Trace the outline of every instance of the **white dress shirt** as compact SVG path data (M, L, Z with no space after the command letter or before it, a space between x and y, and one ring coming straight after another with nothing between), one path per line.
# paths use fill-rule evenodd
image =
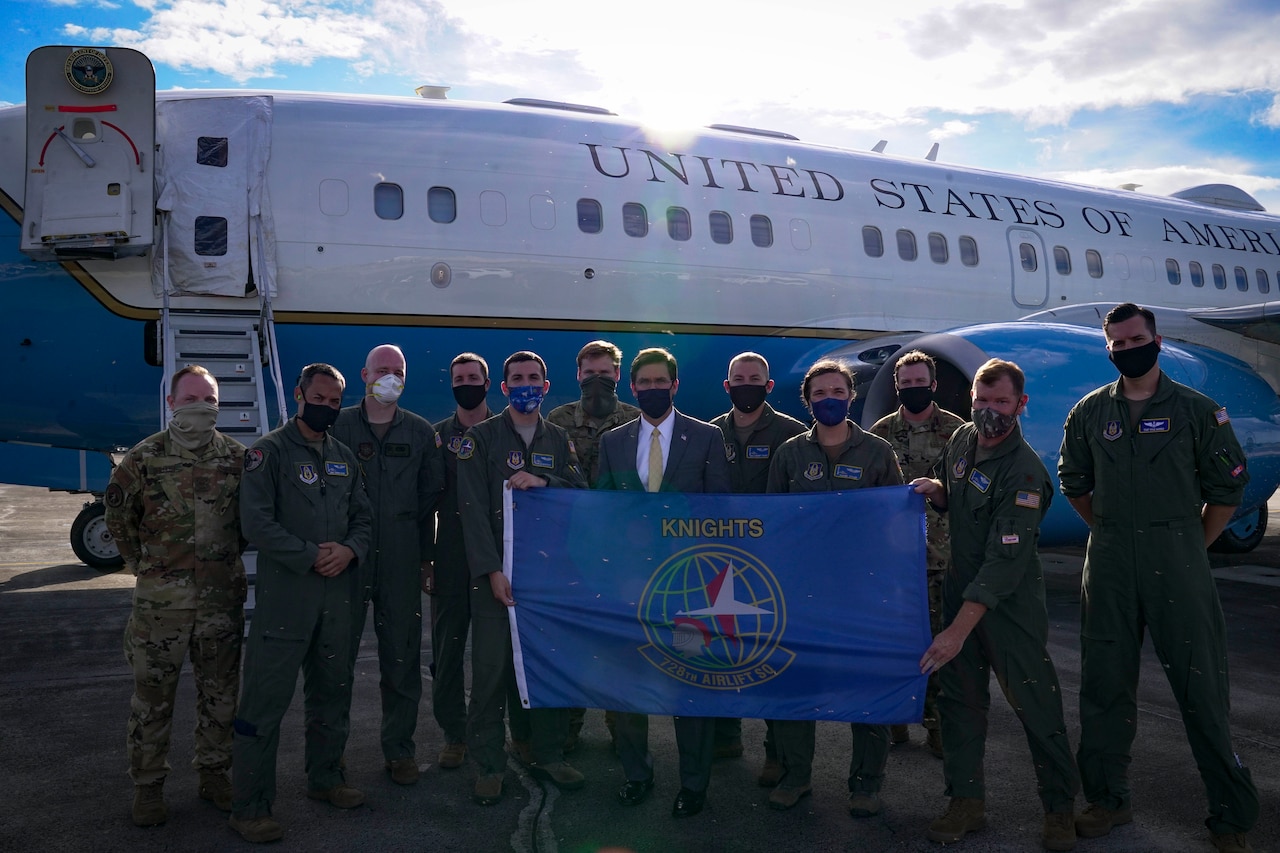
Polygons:
M674 426L674 419L675 411L673 407L662 422L655 427L641 416L636 460L637 470L642 486L647 490L649 486L648 478L649 449L652 433L657 429L663 455L663 470L665 470L670 457L670 449Z

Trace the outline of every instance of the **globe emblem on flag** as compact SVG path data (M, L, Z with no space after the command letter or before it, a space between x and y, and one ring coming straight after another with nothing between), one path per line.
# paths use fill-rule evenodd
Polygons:
M726 683L713 675L750 670L777 658L786 622L785 602L778 581L766 565L750 553L736 547L717 544L704 544L683 550L665 561L652 576L640 601L638 616L650 645L646 647L646 657L673 676L692 683L691 674L703 673L698 686L724 689L744 686L741 681Z

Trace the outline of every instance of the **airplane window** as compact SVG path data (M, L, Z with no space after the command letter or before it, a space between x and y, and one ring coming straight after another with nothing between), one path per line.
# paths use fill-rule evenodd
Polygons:
M691 239L691 220L689 212L685 209L677 207L668 207L667 212L667 224L669 236L674 240L685 241Z
M1094 278L1101 278L1103 274L1103 268L1102 259L1100 253L1095 250L1086 250L1086 264L1089 275Z
M497 227L505 225L507 220L507 205L505 195L499 191L486 190L481 193L479 198L480 204L480 213L481 221L488 226Z
M428 212L431 220L438 223L450 223L456 220L457 211L455 191L446 187L434 186L428 190Z
M750 224L753 244L762 248L767 248L773 245L773 232L771 220L767 216L757 214L750 217Z
M728 244L732 242L732 219L725 211L712 211L709 215L709 224L712 241L719 244Z
M1130 276L1130 269L1127 256L1120 253L1115 253L1112 259L1113 273L1122 280L1128 280Z
M1071 272L1071 263L1069 251L1066 247L1060 246L1054 246L1053 253L1056 270L1059 275L1069 275Z
M402 217L404 212L403 197L403 190L399 185L392 183L378 183L375 187L374 195L375 213L379 218L387 220L396 220Z
M601 232L603 225L603 216L602 207L599 201L587 198L577 200L577 208L578 228L584 233L594 234Z
M978 250L976 240L968 236L962 236L958 240L962 265L972 267L977 266L979 262Z
M806 251L810 249L812 245L812 237L810 228L808 222L802 219L791 219L791 236L792 246L796 249L802 251Z
M197 141L197 164L223 168L228 165L228 156L229 142L227 137L199 137Z
M193 237L196 254L204 256L221 256L227 254L228 246L228 220L223 217L197 216L195 220Z
M910 261L915 261L918 255L916 238L913 232L907 229L899 229L896 233L897 244L899 257L903 260Z
M1205 281L1202 266L1197 262L1189 262L1189 268L1192 285L1198 288L1204 286Z
M1246 271L1243 267L1235 266L1233 272L1234 272L1237 289L1242 292L1247 292L1249 284L1248 276Z
M880 230L874 226L864 226L862 229L862 234L865 253L870 257L883 257L884 247L882 236Z
M947 263L949 256L947 242L945 236L936 232L928 234L928 241L931 260L936 263L941 264Z
M1256 270L1256 280L1258 293L1268 293L1270 289L1269 273L1265 270L1260 268Z
M1035 272L1038 268L1038 259L1035 247L1029 243L1024 242L1019 245L1019 253L1021 266L1024 271L1031 272Z
M1181 273L1179 263L1174 259L1166 259L1166 268L1168 280L1171 285L1179 285L1181 282Z
M1223 266L1214 263L1212 270L1215 288L1221 290L1227 289L1226 276Z
M630 236L640 238L645 237L648 232L647 212L644 206L638 203L624 203L623 208L623 223L625 233Z

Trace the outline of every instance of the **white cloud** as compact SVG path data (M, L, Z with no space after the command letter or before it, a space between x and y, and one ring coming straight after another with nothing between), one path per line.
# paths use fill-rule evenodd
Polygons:
M932 141L940 141L951 138L968 135L974 132L979 125L975 122L967 122L956 120L946 121L942 126L929 131L928 136Z

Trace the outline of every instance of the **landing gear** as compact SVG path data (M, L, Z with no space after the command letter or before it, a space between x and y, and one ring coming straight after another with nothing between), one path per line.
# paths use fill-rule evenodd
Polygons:
M105 521L105 506L100 499L86 504L73 523L70 535L70 543L76 556L89 567L104 572L114 572L123 565L123 560Z
M1265 503L1256 509L1232 522L1209 548L1213 553L1242 554L1253 550L1262 540L1266 530L1268 518L1268 509Z

